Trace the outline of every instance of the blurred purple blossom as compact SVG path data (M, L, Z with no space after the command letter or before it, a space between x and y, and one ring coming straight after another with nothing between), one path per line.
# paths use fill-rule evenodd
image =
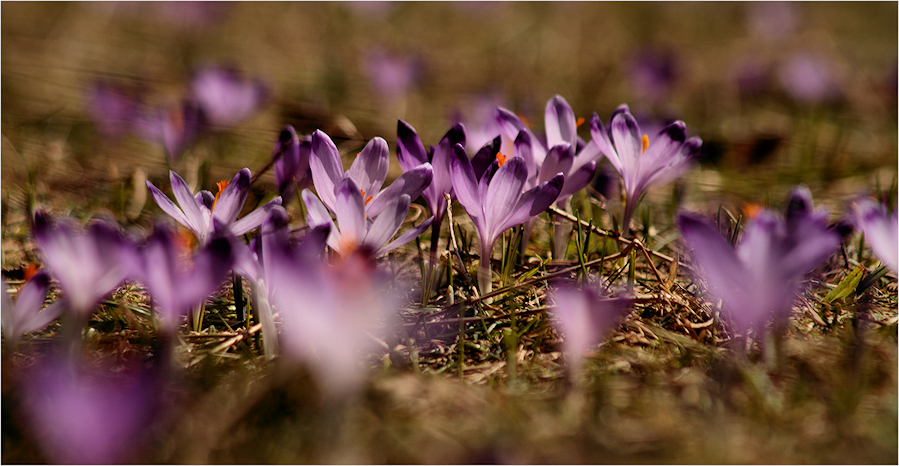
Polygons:
M136 249L130 260L130 276L143 283L156 304L163 326L172 331L177 327L180 317L201 303L216 290L232 268L234 243L228 238L222 235L214 236L195 254L181 241L177 238L174 232L163 224L157 224L140 248Z
M568 362L570 370L574 371L580 366L582 358L610 332L629 309L628 299L614 299L600 295L597 291L591 288L578 289L569 284L560 284L551 294L550 299L554 304L550 309L550 313L554 316L563 338L563 346Z
M34 219L34 236L42 251L42 258L47 268L57 280L64 292L65 306L68 310L82 316L90 313L100 300L115 289L126 278L127 268L123 263L123 257L133 245L124 238L116 227L105 221L95 221L85 230L77 227L70 218L52 219L45 211L36 211Z
M87 364L70 361L70 357L40 363L24 380L25 399L22 407L50 462L67 464L110 464L128 462L146 440L148 431L159 405L159 384L154 373L143 371L88 368Z
M360 248L341 256L332 265L324 261L315 253L316 240L309 241L313 248L288 248L282 236L275 239L264 259L274 304L282 319L282 345L286 356L308 363L323 389L331 396L347 395L358 389L368 372L363 361L376 346L375 336L380 333L377 328L398 308L401 299L389 289L391 280L377 269L371 250ZM326 232L327 229L316 228L312 231Z
M465 141L464 145L468 152L475 152L503 133L502 129L497 121L495 117L495 109L501 106L501 100L498 96L493 95L489 96L479 96L474 99L471 105L471 110L468 114L464 114L459 110L453 118L456 123L464 124L465 132Z
M328 238L328 245L341 255L345 256L360 248L369 249L376 257L387 253L411 241L421 234L434 220L433 216L409 230L394 240L390 241L398 231L409 211L411 200L409 195L401 194L392 198L375 218L371 219L367 217L363 191L359 188L351 177L345 177L335 188L334 194L335 198L334 212L338 221L335 226L328 210L310 190L304 190L302 196L308 210L307 220L311 227L330 225L330 234Z
M49 292L50 278L46 272L39 272L18 291L14 305L7 294L7 285L5 279L0 279L0 285L3 289L0 298L2 302L2 332L8 341L14 341L27 333L42 330L54 320L59 317L64 309L59 301L44 308L44 303Z
M260 80L245 80L236 69L228 67L210 66L196 70L192 78L190 87L191 94L198 104L202 116L206 122L213 125L226 126L236 124L254 114L263 104L268 94L267 86Z
M175 106L150 109L138 114L135 118L136 132L145 140L151 143L162 145L169 160L176 161L186 149L192 144L199 134L201 126L199 109L196 103L192 101L186 100Z
M633 87L636 95L639 99L644 99L654 104L658 103L668 97L679 75L677 58L672 50L658 49L645 49L638 52L628 63L629 81Z
M853 206L853 223L864 232L865 238L874 253L886 267L895 273L899 272L899 215L894 211L891 216L884 205L869 198L864 198L856 201Z
M349 170L344 171L342 160L336 146L326 133L318 130L312 134L312 153L310 157L310 165L313 182L319 197L326 207L336 214L336 187L346 178L351 178L362 193L366 216L372 219L376 217L389 205L401 195L408 195L412 201L417 199L431 182L433 177L433 171L430 163L424 163L406 171L387 188L382 190L389 168L390 160L387 143L383 138L377 137L370 140L354 160Z
M237 218L247 198L251 174L249 168L244 168L229 182L219 182L219 193L215 195L204 189L194 195L183 179L175 171L170 171L170 182L178 206L148 180L147 185L155 201L160 208L194 233L201 245L207 244L214 230L213 218L223 227L228 229L235 236L240 236L253 230L261 224L267 211L276 205L280 205L282 200L279 195L264 205L254 210L239 220Z
M309 163L312 150L311 138L305 136L301 142L294 129L291 125L287 125L281 132L274 148L272 158L274 165L275 176L278 187L279 195L284 199L289 199L293 194L295 189L304 189L311 184L312 177Z
M483 174L477 174L464 149L460 144L455 144L450 166L451 180L458 200L473 222L478 233L480 242L480 261L478 278L481 295L490 292L492 285L490 260L495 242L505 230L528 221L548 208L557 198L564 182L564 175L560 172L549 180L523 192L528 174L526 164L523 158L515 157L506 158L500 153Z
M824 103L837 97L839 93L832 62L821 56L800 52L789 57L786 62L781 64L777 72L778 79L784 89L792 98L801 103L808 104Z
M714 299L721 300L723 310L735 325L737 331L745 336L748 331L760 332L767 321L772 318L779 323L788 318L796 294L802 291L802 277L833 254L840 244L840 237L837 232L828 228L827 213L813 211L811 195L806 187L798 187L791 190L784 220L769 211L762 211L746 228L741 241L734 247L720 235L714 226L694 214L682 213L678 215L677 222L685 243L692 251L691 257L696 265L699 276L705 280Z
M404 97L418 82L422 75L422 65L420 60L414 56L394 54L379 48L375 48L368 51L364 59L363 66L371 86L377 95L382 96L389 100L393 100Z
M631 114L627 105L620 105L610 117L608 129L594 112L590 122L593 139L622 177L626 195L625 208L622 224L623 235L629 234L631 217L639 200L651 185L664 183L677 177L687 168L691 159L698 152L702 142L698 137L686 138L686 125L680 120L666 126L652 137L642 133L637 121Z
M754 37L767 42L776 43L794 32L799 21L799 15L793 2L776 1L768 2L753 2L747 3L747 25L750 32Z
M139 106L139 97L136 90L104 82L96 82L90 87L87 97L87 109L93 119L97 124L101 132L105 137L113 139L119 138L132 129Z

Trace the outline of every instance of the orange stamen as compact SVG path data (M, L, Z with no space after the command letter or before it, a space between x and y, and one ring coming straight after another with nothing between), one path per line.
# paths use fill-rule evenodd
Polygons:
M25 268L23 273L24 279L26 283L30 281L39 271L39 267L35 264L28 264Z
M220 196L224 190L229 184L230 182L226 180L224 180L217 183L218 192L215 196L212 208L213 211L215 207L218 200Z
M754 203L746 203L742 208L743 213L749 218L752 219L756 218L763 210L763 208L761 205Z
M576 121L576 128L578 128L585 122L585 118L581 117L578 117Z
M519 118L529 130L532 126L530 122L526 117L522 116L519 117Z
M643 135L642 138L642 153L645 153L649 145L649 140L648 135Z
M373 196L367 196L366 198L366 194L364 190L365 189L360 189L362 196L364 200L364 205L367 205L373 198Z
M508 158L499 152L498 153L497 151L496 158L498 161L500 167L504 165L505 162L506 164L507 159Z

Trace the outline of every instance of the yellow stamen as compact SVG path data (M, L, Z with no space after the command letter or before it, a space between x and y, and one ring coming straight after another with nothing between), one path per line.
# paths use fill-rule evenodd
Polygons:
M504 165L505 162L506 164L507 159L508 158L499 152L498 153L497 151L496 158L498 161L500 167Z
M585 118L581 117L578 117L576 121L576 128L578 128L585 122Z
M230 182L226 180L224 180L217 183L218 192L215 196L211 211L215 208L217 202L220 196L224 190L229 184Z
M643 135L642 138L642 153L645 153L649 145L649 140L648 135Z
M367 196L366 198L366 194L364 190L365 189L360 189L362 196L364 200L364 205L367 205L373 198L373 196Z

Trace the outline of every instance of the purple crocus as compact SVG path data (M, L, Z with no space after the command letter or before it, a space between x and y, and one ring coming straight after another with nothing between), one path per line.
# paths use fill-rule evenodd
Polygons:
M899 215L894 211L891 216L887 211L885 206L869 198L864 198L855 202L853 208L855 225L864 232L865 239L869 244L874 253L886 267L895 273L899 272Z
M596 169L596 162L602 155L594 141L586 143L576 135L579 124L569 104L563 97L556 95L547 102L545 113L545 123L546 139L541 140L513 113L503 108L496 109L496 119L503 131L503 153L507 156L521 157L525 160L528 168L528 177L525 186L530 188L548 180L560 172L565 176L563 185L556 201L557 206L569 211L569 197L584 188L593 177ZM573 225L566 221L558 221L554 228L555 244L554 257L561 258L564 254ZM526 248L535 220L531 219L526 225L521 246L523 252Z
M784 90L796 101L806 104L818 104L834 99L839 95L839 89L831 62L823 56L800 52L791 56L778 68L777 76Z
M54 220L45 212L37 211L34 218L34 235L42 251L43 262L59 283L65 294L65 305L69 311L84 316L92 311L101 298L113 291L126 278L127 268L123 263L122 258L133 245L122 237L119 231L112 225L104 221L93 222L86 230L79 228L68 218Z
M90 369L85 362L74 362L68 356L40 363L25 378L23 411L50 462L68 464L113 464L131 461L140 448L160 406L159 383L154 372L106 368L97 371L96 365Z
M227 67L210 66L197 70L194 74L191 81L191 93L198 103L204 120L213 125L233 125L249 117L261 107L268 93L267 88L261 80L245 80L235 69Z
M92 85L87 96L87 106L92 117L97 123L100 130L105 137L113 139L121 137L130 130L138 111L138 96L135 90L103 82L97 82Z
M373 49L367 53L363 64L370 84L377 94L391 100L404 97L420 79L422 72L420 60L412 56L404 56L390 53L381 49Z
M642 134L636 120L631 114L627 105L621 105L613 112L607 129L595 112L590 120L592 139L606 156L622 177L625 191L625 207L622 226L624 236L629 233L630 221L636 206L647 189L652 185L667 182L679 176L688 166L689 161L698 151L702 143L701 139L697 137L686 138L686 125L680 120L668 125L653 136Z
M748 225L739 244L734 247L720 235L714 226L694 214L682 213L678 215L677 222L685 243L692 251L692 258L698 269L699 276L705 280L714 299L721 300L723 310L734 324L736 330L744 335L751 330L759 333L770 317L781 323L788 318L795 295L801 290L803 276L831 256L841 242L837 232L828 228L827 213L813 211L811 196L807 188L798 187L791 190L785 220L770 212L764 210Z
M379 272L370 251L356 248L330 265L308 249L286 247L283 235L265 255L264 262L274 303L282 322L282 345L285 356L302 361L309 365L318 381L330 396L344 396L358 389L366 374L366 368L363 362L375 345L378 326L395 311L401 301L389 289L390 280Z
M430 183L421 194L425 199L430 211L434 216L438 225L441 221L446 211L446 201L443 194L449 194L454 197L449 167L454 145L459 144L465 145L465 128L460 124L454 125L444 136L436 147L432 146L426 152L423 144L414 128L403 120L398 120L397 129L397 157L400 165L404 172L410 172L425 164L429 164L432 168L432 179Z
M591 288L578 289L569 284L560 284L551 294L550 300L554 303L550 311L555 318L563 337L563 348L567 357L570 370L574 371L580 366L581 361L588 351L600 342L614 327L629 309L627 300L621 299L614 299L602 296L595 290Z
M17 294L17 299L13 305L6 292L7 286L5 279L0 279L0 284L3 288L2 293L2 331L8 341L15 341L24 334L41 330L59 317L63 309L60 301L43 308L49 291L50 277L46 272L39 272L21 288Z
M407 171L393 182L388 188L381 190L387 176L390 160L386 141L378 136L369 141L353 162L349 170L344 171L342 161L336 146L326 133L318 130L312 134L312 154L310 158L310 166L314 185L321 200L328 209L336 213L335 188L347 177L352 179L360 190L363 197L366 215L370 218L375 218L391 203L401 195L406 194L413 200L419 197L424 190L431 182L433 175L432 166L428 163L424 163Z
M373 220L367 217L363 191L356 184L352 178L346 177L336 187L334 193L334 210L337 220L337 225L333 224L330 213L314 194L307 189L301 194L308 209L307 220L310 226L331 225L330 234L328 238L328 245L342 256L362 247L374 252L375 256L380 256L409 242L422 233L433 222L433 216L394 240L390 241L399 229L406 217L412 199L405 193L393 198Z
M145 285L154 301L164 326L169 330L176 328L179 318L203 302L224 280L232 266L234 242L222 235L214 235L195 255L179 240L171 229L161 224L157 224L152 233L132 257L130 275Z
M474 223L480 239L480 261L478 275L479 287L482 294L489 293L492 288L490 259L495 242L504 231L527 221L547 209L557 198L564 182L564 175L560 173L543 183L523 192L528 173L524 159L517 157L507 159L500 154L497 158L482 175L478 176L463 147L458 144L454 146L453 158L450 163L450 169L453 186L458 200Z
M170 171L170 180L177 205L148 180L147 185L157 204L161 209L194 233L201 245L206 245L213 231L213 218L235 236L240 236L256 228L262 223L265 213L275 205L281 205L281 196L277 197L238 220L236 218L245 203L248 194L251 175L249 168L244 168L229 182L224 181L219 183L219 194L213 195L210 191L202 190L194 195L183 179L173 171Z
M175 106L151 109L139 114L135 118L135 126L137 134L146 141L155 144L161 144L169 160L174 162L194 141L200 132L200 115L198 105L192 101L186 100Z
M311 169L309 163L311 152L311 138L305 138L301 141L297 135L295 130L291 125L287 125L281 132L273 152L272 159L274 163L275 176L279 193L283 200L293 195L295 189L305 189L311 182Z

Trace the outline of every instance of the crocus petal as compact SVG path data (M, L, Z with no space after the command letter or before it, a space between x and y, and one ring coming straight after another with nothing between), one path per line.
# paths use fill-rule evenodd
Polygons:
M335 145L328 135L320 130L316 130L312 135L312 153L310 159L310 167L314 184L317 192L323 203L333 210L335 204L334 191L336 186L344 176L343 165L338 151Z
M200 205L211 211L215 204L215 195L207 190L200 190L195 196L195 198Z
M334 212L340 229L341 239L344 241L349 241L359 244L365 236L367 228L365 214L364 204L361 192L351 178L346 178L337 186L335 194L336 203Z
M498 235L504 230L500 228L503 220L510 215L511 210L519 201L527 174L527 169L523 159L513 157L500 167L489 184L484 201L485 220L491 237Z
M483 146L472 158L470 162L477 180L483 177L484 174L490 166L496 159L496 155L500 148L501 144L501 138L497 137Z
M629 309L628 300L618 299L611 299L600 297L597 292L591 289L580 290L566 284L561 284L551 294L551 298L554 304L549 310L556 318L557 324L562 332L563 344L569 364L572 369L579 367L581 360L590 349L596 345L610 332Z
M19 324L19 335L38 331L44 329L53 321L60 317L65 308L63 301L58 301L37 312L27 313Z
M147 186L160 209L172 217L181 224L190 229L195 235L199 236L200 232L193 226L181 210L171 200L148 180L147 182Z
M896 212L889 216L884 206L867 197L857 201L854 207L855 213L854 223L864 232L865 238L877 258L881 260L884 265L895 273L899 270L899 219Z
M609 133L596 113L591 116L590 125L592 139L602 154L603 153L619 174L623 172L621 161L616 151L609 138Z
M188 221L189 228L198 234L202 241L209 227L211 213L199 204L184 180L174 171L170 171L170 180L173 193L184 215Z
M237 221L231 224L230 229L231 233L237 236L243 235L253 230L261 225L266 215L273 207L282 205L282 198L277 196L262 206L259 207Z
M561 143L554 146L548 151L540 170L540 177L539 182L546 181L559 172L568 174L574 161L574 153L571 147L568 143Z
M593 178L596 170L596 161L592 161L574 170L565 178L564 184L557 200L557 202L563 200L568 197L579 191L588 185Z
M453 184L453 188L458 200L470 215L482 209L481 201L478 191L478 186L471 162L461 145L455 145L454 150L453 157L450 162L450 171ZM480 215L475 214L475 216L480 217Z
M398 138L397 145L397 156L401 167L405 172L413 168L429 161L428 157L423 144L414 128L406 122L399 118L397 126L397 134Z
M513 151L511 155L522 158L525 162L528 170L527 177L528 181L536 181L536 177L538 168L537 163L534 157L531 137L528 132L521 131L517 136L513 144ZM508 156L509 154L503 154ZM532 186L537 183L533 183Z
M383 138L375 137L369 141L353 162L350 168L347 172L347 176L353 179L359 189L364 190L367 197L378 193L386 178L389 167L389 154L387 144Z
M233 223L244 204L248 195L251 173L248 168L244 168L235 175L227 186L220 193L212 211L212 216L226 225Z
M375 256L380 256L406 244L413 240L425 231L425 229L431 225L435 217L431 216L419 225L411 228L391 242L384 246L376 252Z
M576 143L577 134L576 136L577 127L574 113L567 101L559 95L555 95L547 104L545 112L545 122L547 141L547 147L551 148L559 144L565 143L572 145Z
M637 169L639 162L639 158L642 154L642 137L639 131L639 127L633 116L628 113L619 113L610 121L610 129L611 139L623 167L625 171L624 175L632 173Z
M391 202L401 195L406 194L412 199L417 199L432 181L433 173L432 167L430 163L425 163L404 173L398 178L387 188L380 192L376 192L373 198L366 206L366 213L371 218L377 217L387 206Z
M521 194L520 198L515 206L510 209L494 232L498 235L507 229L525 222L529 220L547 209L558 197L562 186L564 182L564 176L560 173L551 179Z
M301 194L307 209L307 223L314 228L321 226L329 226L329 233L327 241L328 246L337 251L340 237L340 233L334 225L331 215L319 199L310 190L306 189Z
M396 198L384 209L383 213L376 218L369 227L367 232L361 243L377 250L383 246L396 234L403 222L408 212L411 200L408 195L402 194Z

